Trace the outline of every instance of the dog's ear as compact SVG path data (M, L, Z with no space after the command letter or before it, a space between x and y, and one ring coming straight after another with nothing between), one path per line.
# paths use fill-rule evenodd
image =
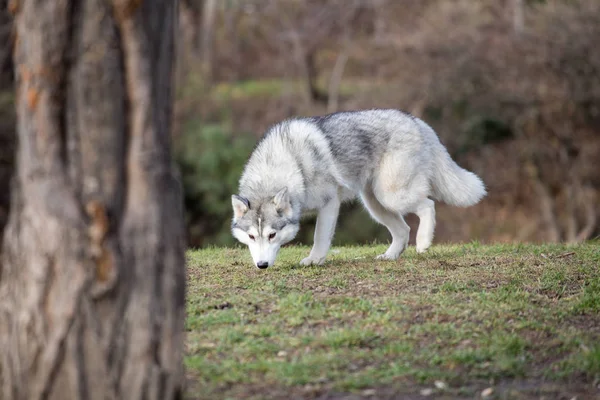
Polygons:
M245 198L235 194L233 195L232 196L232 203L234 214L234 219L237 219L236 220L240 218L247 212L250 207L249 201Z
M273 201L276 207L277 211L286 215L292 212L291 204L287 187L282 189L274 196Z

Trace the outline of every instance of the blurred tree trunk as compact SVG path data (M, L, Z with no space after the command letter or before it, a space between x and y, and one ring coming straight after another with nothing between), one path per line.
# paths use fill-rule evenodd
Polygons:
M306 77L306 81L311 101L319 102L327 104L328 100L328 94L320 90L318 86L318 71L316 63L316 51L310 50L305 53Z
M202 15L202 30L200 39L200 43L202 43L201 52L203 73L205 78L208 82L212 82L213 68L213 59L214 37L214 25L216 14L216 8L217 4L216 0L204 0Z
M13 83L12 52L12 18L8 9L8 0L0 0L0 242L2 239L2 233L7 221L10 198L9 194L10 180L12 173L14 158L15 134L15 116L14 107L12 103Z
M332 113L338 111L339 103L339 93L342 79L345 67L349 57L347 45L346 44L337 57L330 77L328 91L328 95L327 112Z
M12 20L9 11L8 0L0 0L0 77L0 87L2 89L8 85L12 84L12 40L11 36L12 30Z
M513 0L513 27L515 34L520 35L523 33L524 27L524 0Z
M177 0L72 0L56 1L20 0L14 10L17 38L15 53L18 148L9 219L4 238L3 262L0 268L0 399L15 399L183 399L184 244L180 187L171 163L170 138L174 43L177 9Z

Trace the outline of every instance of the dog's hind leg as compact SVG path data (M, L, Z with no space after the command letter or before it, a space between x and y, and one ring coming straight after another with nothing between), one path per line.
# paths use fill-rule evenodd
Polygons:
M330 247L336 224L339 212L340 202L338 198L333 198L322 208L318 212L315 230L313 247L308 257L304 258L300 263L302 265L319 264L323 263Z
M365 206L374 220L387 227L392 236L392 243L385 253L377 256L377 259L384 259L393 260L397 259L407 246L409 238L410 229L401 215L392 212L384 207L377 199L373 193L371 188L366 188L361 194L362 201Z
M435 208L433 200L427 198L418 205L415 211L420 220L416 238L416 251L421 253L427 250L431 245L433 238L435 226Z

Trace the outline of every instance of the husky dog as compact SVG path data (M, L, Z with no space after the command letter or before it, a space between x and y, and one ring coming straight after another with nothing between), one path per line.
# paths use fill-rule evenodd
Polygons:
M416 238L416 250L423 253L432 243L435 224L434 199L454 206L465 207L478 203L487 193L479 177L457 165L452 159L432 128L420 119L398 110L388 109L373 109L286 120L271 127L257 145L246 165L239 183L239 194L232 196L233 216L232 235L249 247L255 265L262 269L273 265L280 247L294 238L298 232L300 218L306 211L318 211L313 246L309 255L299 263L303 265L323 263L330 247L341 203L359 197L374 220L386 226L392 237L392 243L384 254L379 255L377 259L396 260L408 245L409 228L402 216L414 212L420 220Z

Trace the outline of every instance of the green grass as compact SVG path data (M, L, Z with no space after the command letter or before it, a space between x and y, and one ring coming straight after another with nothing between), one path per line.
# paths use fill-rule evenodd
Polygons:
M179 92L179 96L186 98L197 96L197 92L204 92L213 101L219 103L231 101L261 99L279 96L285 93L297 95L301 95L306 89L306 82L302 80L292 79L283 80L281 79L270 79L244 80L232 82L221 82L212 86L208 86L200 73L191 73L188 77L185 85L181 85ZM383 90L390 87L388 82L378 82L371 80L351 80L345 79L341 84L339 90L341 96L349 96L365 90ZM326 91L328 82L326 79L319 79L316 84L321 90Z
M226 398L313 398L325 395L342 399L345 395L386 397L419 396L420 390L433 389L433 394L453 398L475 398L485 388L494 387L493 398L594 398L599 395L600 361L600 245L596 242L576 246L548 245L437 245L421 256L411 246L398 262L374 261L374 256L386 250L384 246L334 248L324 266L299 267L298 261L310 251L305 246L283 248L275 266L263 271L252 267L247 249L208 249L188 252L187 352L188 397L193 399Z

